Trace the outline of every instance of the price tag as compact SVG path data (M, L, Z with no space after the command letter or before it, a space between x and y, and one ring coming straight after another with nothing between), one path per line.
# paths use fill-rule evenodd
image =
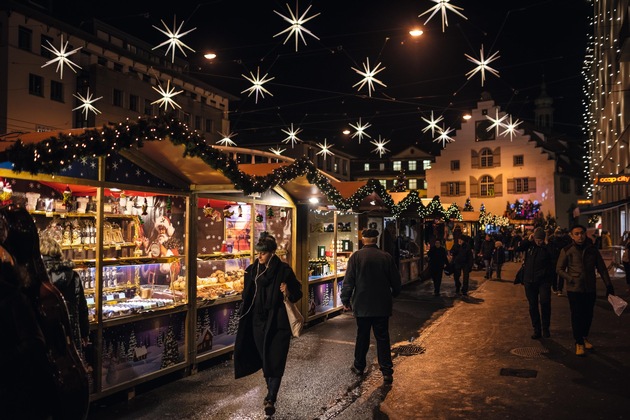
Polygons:
M90 298L86 298L86 302L89 306L90 305L95 303L95 299L92 297L88 297Z
M111 295L106 295L106 301L116 300L115 299L115 295L113 294L109 294Z

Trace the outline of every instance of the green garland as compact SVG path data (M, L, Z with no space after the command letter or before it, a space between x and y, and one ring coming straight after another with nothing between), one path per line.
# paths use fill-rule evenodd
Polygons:
M162 115L154 117L123 122L116 125L104 125L100 128L86 129L81 133L74 135L59 133L37 143L25 144L19 140L0 154L0 162L11 162L15 173L27 172L33 175L44 174L55 175L80 158L106 156L125 150L142 148L145 142L162 141L169 141L173 144L185 146L183 157L197 157L228 178L235 188L243 191L247 195L266 191L276 186L280 186L300 176L305 176L310 183L317 186L337 209L345 211L358 207L363 199L373 193L377 194L382 200L386 208L396 217L414 205L418 205L418 216L423 217L436 213L443 218L461 218L459 211L453 204L445 213L437 195L426 209L423 205L416 191L411 191L397 206L388 192L377 180L371 179L348 199L344 199L340 193L305 155L290 164L276 169L264 176L252 176L238 170L238 163L225 153L207 144L203 136L191 130L182 122L170 115Z

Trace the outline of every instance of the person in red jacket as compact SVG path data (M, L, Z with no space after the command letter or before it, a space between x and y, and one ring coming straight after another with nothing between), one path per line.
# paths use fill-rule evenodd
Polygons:
M365 229L362 233L363 248L353 253L348 261L341 293L341 300L345 310L353 310L357 325L357 332L353 364L351 370L359 376L363 375L367 365L366 358L370 343L370 331L373 331L377 346L377 356L384 383L389 384L393 382L393 364L391 356L391 348L389 332L389 318L392 314L393 300L401 291L401 280L399 271L392 256L376 247L379 231L373 229Z

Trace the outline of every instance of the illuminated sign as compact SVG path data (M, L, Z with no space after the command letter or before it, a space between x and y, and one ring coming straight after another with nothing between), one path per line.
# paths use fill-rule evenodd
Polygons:
M611 175L599 175L595 177L594 182L595 185L600 184L610 185L617 184L630 184L630 176L624 175L617 175L619 176Z
M580 205L592 204L592 200L586 199L582 199L577 201L577 204Z

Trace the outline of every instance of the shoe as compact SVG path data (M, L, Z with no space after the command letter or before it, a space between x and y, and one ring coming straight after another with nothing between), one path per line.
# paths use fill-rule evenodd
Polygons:
M383 382L386 384L391 384L393 381L393 376L391 375L385 375L384 373L383 378Z
M485 279L489 279L489 276L485 275L484 278Z
M273 402L269 400L265 400L264 403L264 409L265 415L270 416L272 416L275 412L276 411L275 407L274 402Z
M542 336L542 337L546 338L550 338L550 331L547 329L543 329Z
M584 339L584 348L587 350L592 350L594 348L592 344L585 338Z
M353 373L358 376L362 376L364 374L364 370L361 370L357 368L353 365L350 369L352 372Z
M580 356L581 357L586 356L584 344L576 344L576 356Z
M540 332L539 331L535 331L534 334L531 335L531 339L540 339L542 337Z

